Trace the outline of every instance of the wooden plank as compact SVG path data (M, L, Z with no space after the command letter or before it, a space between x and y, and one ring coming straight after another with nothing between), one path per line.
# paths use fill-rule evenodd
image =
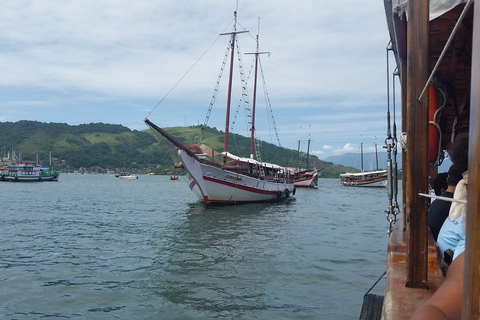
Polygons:
M480 6L474 5L474 19L472 53L471 92L470 109L469 146L469 180L467 202L466 243L464 275L464 288L462 310L462 315L463 319L480 319L480 265L480 217L479 213L480 185L478 182L480 178L480 148L478 148L478 142L480 138L480 34Z
M429 1L410 1L408 7L407 46L407 117L408 121L407 142L407 171L406 210L405 214L407 243L406 252L406 286L413 288L428 288L427 277L427 239L428 234L427 219L428 200L418 195L420 193L428 193L428 97L424 95L418 100L429 75L428 51L429 45Z
M401 59L401 63L400 68L402 77L401 78L401 89L402 93L401 97L402 113L402 132L407 132L407 126L408 122L407 111L407 77L406 78L407 70L407 66L406 59ZM408 188L408 184L406 183L407 179L407 174L406 170L407 166L407 155L405 150L401 148L402 158L402 168L404 168L402 171L402 212L405 216L406 209L406 193ZM403 223L403 230L407 229L406 228L406 219L405 217L402 219Z

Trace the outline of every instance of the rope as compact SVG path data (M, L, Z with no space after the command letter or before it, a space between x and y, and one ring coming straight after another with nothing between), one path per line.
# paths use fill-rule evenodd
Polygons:
M371 290L375 287L382 278L386 275L386 271L385 271L372 286L365 294L364 297L368 294L369 294Z
M185 77L196 65L211 48L216 42L220 37L222 35L219 35L211 44L201 55L195 62L184 74L174 85L163 97L147 115L146 118L148 118L153 111L160 105L173 90ZM223 31L222 33L232 24L230 23Z
M389 67L389 51L393 50L391 43L390 41L386 48L387 74L387 136L385 139L385 147L387 150L387 171L388 203L388 207L385 211L387 220L389 223L389 227L388 234L391 235L393 227L397 220L397 216L399 213L399 208L397 196L398 195L397 158L396 160L397 152L397 147L398 141L396 137L395 103L395 76L400 74L396 68L392 75L393 83L393 137L392 135L392 131L390 119L390 85L389 78L390 74Z
M266 85L264 73L260 58L259 59L259 64L262 78L262 82L264 90L265 96L264 95L266 105L268 106L267 113L269 110L271 117L273 126L279 147L281 147L279 136L277 129L273 112L270 99L268 93Z
M439 134L438 149L436 158L435 162L430 166L440 166L442 163L444 159L444 154L442 150L442 138L441 140L442 133L441 128L438 121L436 120L440 119L440 117L442 113L446 106L446 96L444 91L439 88L435 88L435 92L440 91L443 97L443 104L435 111L433 120L428 123L434 125L437 130Z

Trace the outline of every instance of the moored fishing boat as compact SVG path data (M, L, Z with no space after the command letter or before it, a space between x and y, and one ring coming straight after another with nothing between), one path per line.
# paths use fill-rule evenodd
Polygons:
M223 152L219 153L200 143L190 145L183 143L146 118L145 122L154 132L159 134L175 145L184 167L188 173L189 185L190 189L197 195L199 199L207 204L233 204L276 201L288 198L295 193L293 170L274 164L261 161L259 147L255 135L255 122L256 90L258 66L260 62L259 56L264 52L259 52L258 38L257 34L257 48L254 54L255 70L253 89L253 102L250 117L250 130L251 134L250 157L237 156L228 151L228 144L230 121L230 107L232 96L233 66L236 50L239 51L237 38L238 34L249 31L237 31L237 11L234 11L233 31L225 35L230 35L230 68L228 84L226 120L225 121L225 135ZM246 92L246 81L242 77L242 101L246 100L248 96ZM236 58L240 60L241 56L239 52ZM214 96L218 90L219 78ZM225 58L229 57L227 52Z
M59 171L55 171L50 168L46 168L39 165L35 162L31 161L20 161L18 162L14 162L5 166L0 169L0 181L21 182L30 182L53 181L58 181L60 173Z
M401 83L402 119L402 130L408 138L406 148L402 150L402 209L400 213L397 201L395 186L389 186L389 205L386 219L390 221L390 237L388 248L385 295L381 315L382 319L405 319L437 292L441 294L445 279L439 267L441 263L439 250L428 229L427 212L430 199L423 194L428 194L428 178L437 174L439 161L456 136L462 133L469 133L469 150L468 179L477 182L480 178L480 154L478 144L480 132L480 7L469 0L394 1L384 0L384 4L391 41L387 47L387 59L390 52L395 56L396 68L391 77ZM480 184L471 182L468 186L465 228L466 245L464 255L463 275L461 281L453 280L459 290L449 296L449 305L457 311L455 318L470 319L480 319L480 236L478 232L480 228ZM398 144L394 126L392 135L388 124L387 149L395 151ZM379 319L379 313L364 317L364 319ZM389 171L391 177L395 182L395 171L392 165ZM448 270L445 277L451 277Z

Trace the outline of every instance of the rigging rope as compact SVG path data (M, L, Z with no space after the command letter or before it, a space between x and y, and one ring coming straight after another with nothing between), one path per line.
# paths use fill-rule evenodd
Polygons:
M243 63L241 57L241 53L238 38L236 43L237 55L238 65L239 71L242 90L242 94L238 104L230 129L233 130L234 128L236 118L237 120L239 109L243 100L244 108L246 111L246 117L252 119L252 111L250 106L248 92L247 83L244 72ZM251 119L250 122L251 124ZM248 131L248 126L247 129Z
M265 95L265 99L267 107L268 107L267 111L270 111L271 119L272 117L272 122L274 127L274 131L276 136L279 147L281 147L281 145L277 129L271 104L270 100L266 86L265 78L263 69L260 57L259 60L259 64L262 77L262 81Z
M248 101L246 101L246 105L244 102L245 115L245 119L246 131L249 132L250 128L248 127L249 123L251 126L252 120L252 110ZM255 60L253 60L246 78L244 82L246 87L248 83L251 75L254 68L254 64ZM243 99L243 95L238 102L235 114L233 118L233 122L235 122L238 116L239 110L241 106ZM238 147L236 136L233 136L237 153L237 154L241 154ZM245 96L248 100L249 98L248 91ZM237 55L240 56L240 50ZM233 123L231 129L233 130Z
M203 125L203 129L206 128L213 106L215 102L216 101L220 83L226 64L230 50L230 45L228 45L225 54L220 70L211 100L209 106L205 120Z
M390 83L389 79L390 75L389 66L389 51L394 50L390 41L386 48L387 72L387 136L385 139L385 144L384 148L386 148L388 156L387 157L388 197L389 204L387 210L385 210L387 220L389 223L389 229L388 234L391 235L393 227L397 220L397 215L399 214L398 193L398 179L397 175L398 171L397 166L397 145L398 145L396 129L395 102L395 76L399 76L398 68L396 68L392 75L393 103L393 128L391 127L390 110Z
M221 35L220 33L217 37L200 56L194 63L184 74L174 85L163 97L147 115L146 118L148 118L153 111L160 105L173 90L185 77L196 65L211 48L217 41L220 37ZM233 23L233 19L223 31L222 33Z

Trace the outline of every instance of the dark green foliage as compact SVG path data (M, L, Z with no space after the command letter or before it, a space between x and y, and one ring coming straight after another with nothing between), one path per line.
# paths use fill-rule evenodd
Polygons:
M173 170L173 164L180 161L174 147L163 138L157 138L151 130L147 129L143 131L131 130L125 126L100 123L83 124L75 126L62 123L44 123L33 121L20 121L15 123L9 122L0 122L0 156L4 156L13 150L25 160L35 160L37 155L47 166L50 152L55 159L55 166L65 171L73 171L81 167L88 168L99 168L122 171L135 169L139 171L163 173ZM218 151L223 151L224 133L214 128L206 128L202 131L202 126L165 128L165 130L187 144L192 144L200 138L202 142ZM270 143L262 142L261 149L262 161L294 167L297 156L297 151L278 147ZM250 151L250 139L236 134L229 134L230 152L245 157L249 157ZM326 168L321 172L323 177L338 177L340 173L353 170L320 160L314 156L310 156L310 165L319 168Z

